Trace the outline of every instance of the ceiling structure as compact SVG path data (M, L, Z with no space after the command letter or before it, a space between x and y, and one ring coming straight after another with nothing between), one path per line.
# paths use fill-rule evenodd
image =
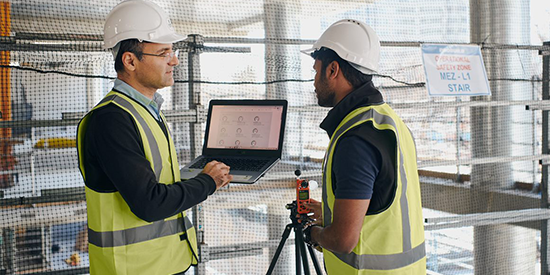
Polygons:
M263 23L267 13L274 12L279 15L281 11L291 18L298 18L302 20L309 18L319 18L324 15L356 10L375 1L373 0L361 1L357 0L349 1L323 0L319 1L273 0L258 1L254 0L195 0L189 1L167 0L154 1L165 9L168 13L176 30L181 33L196 33L206 36L242 36L249 32L250 28L263 28ZM18 33L101 34L104 20L109 11L120 1L114 0L97 1L79 0L11 0L11 23L12 32Z

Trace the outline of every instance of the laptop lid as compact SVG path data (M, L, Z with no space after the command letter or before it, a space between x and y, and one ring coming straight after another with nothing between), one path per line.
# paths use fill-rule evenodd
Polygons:
M285 100L211 100L209 105L205 135L202 154L204 156L244 156L281 158L288 102Z

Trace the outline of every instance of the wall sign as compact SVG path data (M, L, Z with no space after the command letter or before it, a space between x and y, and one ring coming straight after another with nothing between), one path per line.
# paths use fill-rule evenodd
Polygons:
M423 44L421 48L423 62L426 78L426 85L430 96L486 96L491 95L490 89L481 53L480 47L473 45L443 45Z

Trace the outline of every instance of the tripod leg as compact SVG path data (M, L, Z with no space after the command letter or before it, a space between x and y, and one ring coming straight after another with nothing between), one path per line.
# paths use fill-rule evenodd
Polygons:
M285 228L285 229L283 233L282 238L278 246L274 256L271 262L268 270L266 274L266 275L270 275L272 273L279 256L283 248L285 243L289 236L292 229L292 224L288 224Z
M295 261L296 271L296 275L301 275L302 268L301 263L301 258L304 258L301 256L307 256L305 255L301 255L301 254L298 237L296 235L296 229L295 232Z
M316 270L317 275L322 275L322 273L319 264L312 247L311 246L307 246L309 252L313 262L315 270Z
M295 227L295 238L296 246L300 247L300 252L302 256L302 262L304 269L304 274L306 275L310 275L308 259L307 260L307 255L305 247L305 243L303 237L303 232L301 228L302 227Z

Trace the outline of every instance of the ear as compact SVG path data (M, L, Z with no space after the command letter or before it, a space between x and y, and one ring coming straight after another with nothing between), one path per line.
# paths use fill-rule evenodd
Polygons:
M335 61L333 61L327 66L326 71L327 75L327 79L335 79L338 75L340 72L339 63Z
M135 62L137 59L135 55L133 53L129 52L124 52L122 58L122 62L124 66L124 68L128 71L133 71L136 69L135 66Z

